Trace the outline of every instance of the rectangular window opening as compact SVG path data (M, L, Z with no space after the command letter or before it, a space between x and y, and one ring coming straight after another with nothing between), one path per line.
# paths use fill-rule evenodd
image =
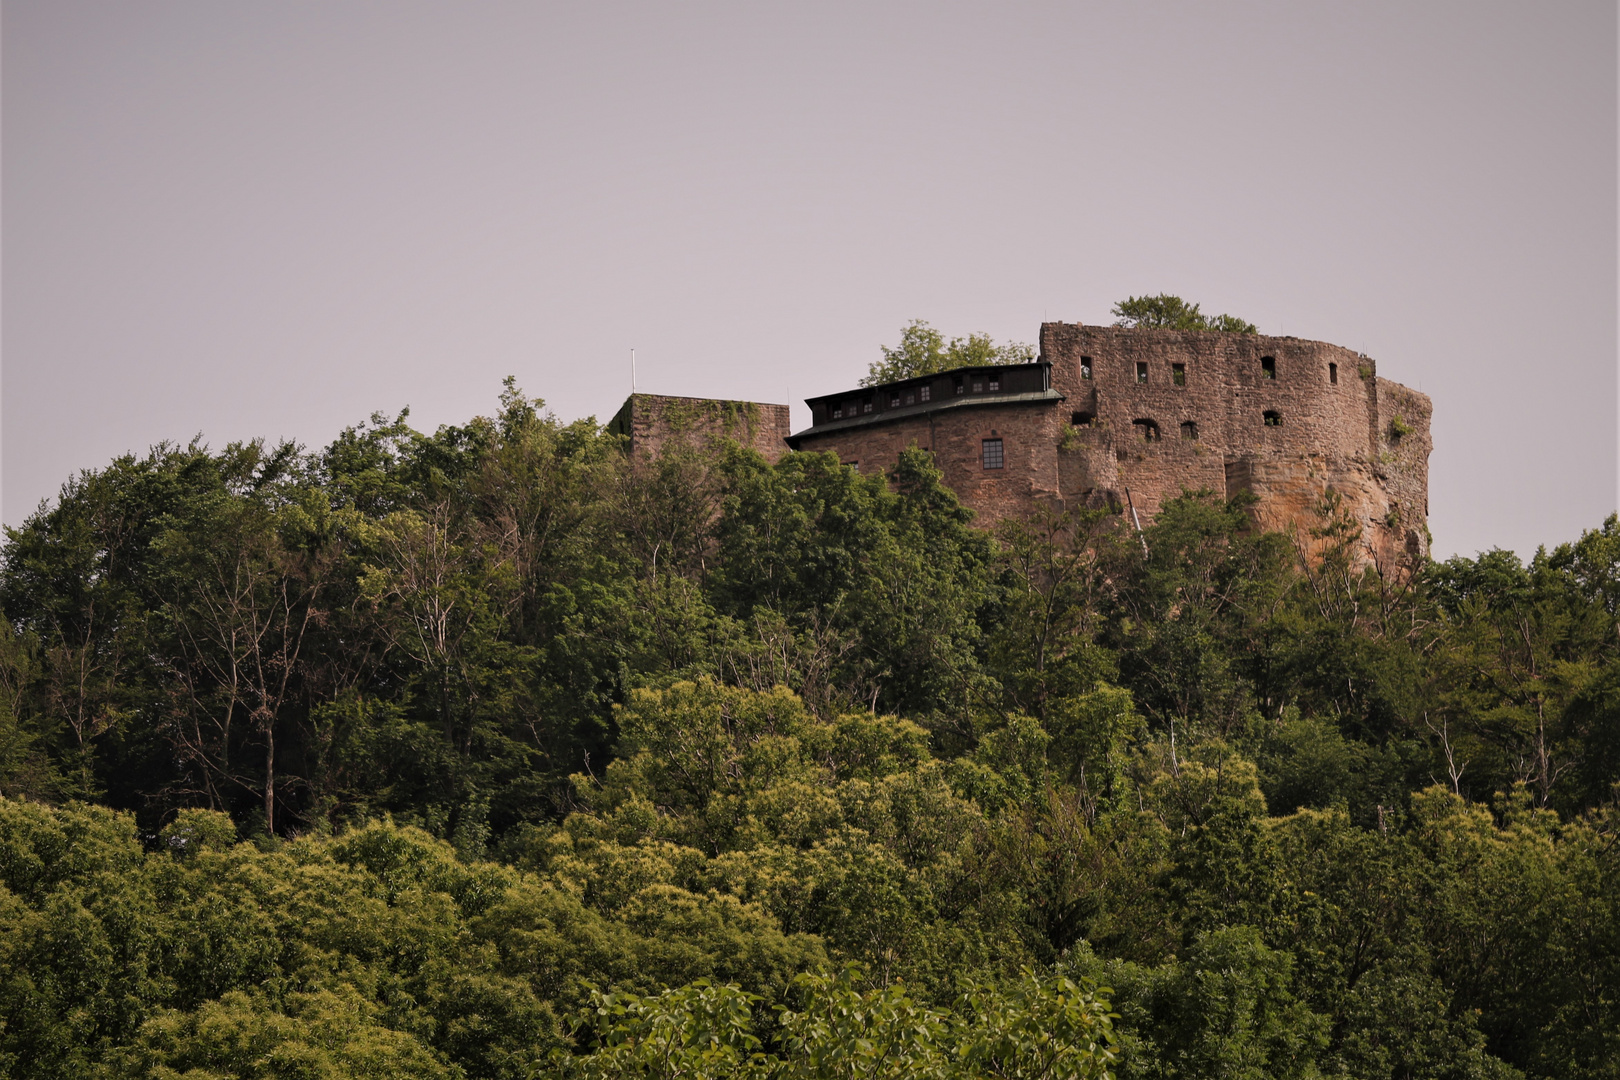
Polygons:
M1262 373L1262 379L1274 380L1276 377L1276 360L1272 357L1263 357L1261 361Z
M1136 380L1138 384L1144 384L1148 382L1148 366L1146 362L1136 362Z
M1183 421L1180 426L1182 439L1194 440L1198 440L1198 431L1196 422L1192 421Z
M982 456L983 468L987 470L1004 468L1004 455L1003 440L999 438L982 440Z
M1330 362L1328 366L1329 368L1329 376L1330 384L1338 384L1338 372L1336 363Z
M1092 375L1093 361L1091 357L1082 356L1080 362L1080 377L1083 379L1091 379Z
M1182 386L1186 384L1186 367L1184 363L1174 363L1172 366L1172 381L1175 385Z

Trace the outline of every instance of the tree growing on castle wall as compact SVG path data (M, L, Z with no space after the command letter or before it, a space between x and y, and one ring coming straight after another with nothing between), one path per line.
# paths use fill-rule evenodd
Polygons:
M964 367L1030 363L1035 357L1035 349L1029 344L1013 342L998 345L985 333L971 333L966 338L956 337L947 341L942 333L923 320L914 320L902 330L899 344L895 347L881 346L883 359L870 365L869 372L859 385L872 386Z
M1128 328L1198 330L1256 334L1257 326L1230 314L1204 315L1200 310L1200 305L1170 294L1159 294L1154 296L1132 296L1115 304L1110 312L1116 317L1116 326Z

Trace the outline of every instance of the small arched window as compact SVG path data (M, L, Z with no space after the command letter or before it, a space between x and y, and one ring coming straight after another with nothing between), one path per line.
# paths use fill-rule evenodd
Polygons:
M1196 422L1192 421L1183 421L1180 426L1182 439L1197 440L1198 436L1198 431Z
M1071 417L1071 424L1074 426L1089 426L1093 423L1094 417L1092 413L1088 411L1075 411Z
M1282 425L1282 418L1280 412L1273 410L1266 410L1263 414L1264 422L1265 426L1277 427Z
M1132 421L1133 425L1138 429L1145 441L1151 442L1159 440L1160 436L1159 425L1153 419L1140 418Z

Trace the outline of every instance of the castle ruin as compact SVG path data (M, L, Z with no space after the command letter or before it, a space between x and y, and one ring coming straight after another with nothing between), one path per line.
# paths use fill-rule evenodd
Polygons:
M983 525L1028 513L1037 506L1106 508L1147 525L1165 500L1186 491L1208 490L1223 497L1252 492L1251 516L1257 526L1307 537L1331 489L1361 532L1363 558L1389 567L1428 556L1427 489L1431 402L1419 392L1377 376L1373 359L1335 345L1295 338L1205 331L1154 330L1048 323L1041 326L1039 356L1029 364L961 369L806 399L813 417L809 429L786 435L786 406L756 405L771 422L750 427L745 441L775 459L783 445L796 450L830 452L862 472L885 471L913 444L931 452L947 483ZM650 448L662 437L652 407L635 408L636 394L613 422Z

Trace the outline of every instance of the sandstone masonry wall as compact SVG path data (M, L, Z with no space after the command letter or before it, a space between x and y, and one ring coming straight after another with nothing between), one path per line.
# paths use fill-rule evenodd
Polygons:
M1430 403L1426 396L1377 376L1374 360L1335 345L1289 337L1085 326L1058 323L1041 327L1041 358L1052 364L1052 386L1066 396L1065 408L1097 417L1090 429L1077 426L1068 443L1075 448L1065 499L1130 489L1131 499L1146 516L1180 491L1206 488L1226 498L1246 490L1258 497L1252 512L1258 526L1295 533L1304 542L1330 487L1361 528L1365 556L1392 566L1399 555L1425 555L1430 544L1426 525ZM1146 439L1139 419L1155 421L1160 438Z
M1250 491L1257 499L1251 512L1257 526L1290 532L1306 545L1330 488L1362 531L1362 557L1393 567L1401 558L1427 555L1427 465L1432 407L1427 396L1377 376L1373 360L1335 345L1289 337L1117 328L1048 322L1041 327L1041 364L1050 365L1045 398L1008 403L944 401L936 388L932 405L907 405L891 418L847 408L865 390L811 400L816 425L790 439L799 449L832 451L864 472L885 470L912 444L932 451L947 483L986 525L1045 503L1135 509L1146 525L1167 499L1186 491L1208 490L1223 498ZM983 467L983 439L1000 438L1006 463L999 471ZM842 403L851 419L837 420L829 410Z
M901 451L912 445L931 451L946 483L964 503L977 511L981 525L1025 513L1038 502L1060 500L1056 414L1049 402L986 405L907 417L877 425L799 437L800 450L832 452L864 473L883 472L893 467ZM1004 467L993 470L982 467L983 440L1002 440Z
M788 405L656 395L636 393L631 395L607 426L608 431L627 437L630 456L637 459L655 458L672 446L700 447L719 439L730 439L759 452L774 464L786 452L791 426Z

